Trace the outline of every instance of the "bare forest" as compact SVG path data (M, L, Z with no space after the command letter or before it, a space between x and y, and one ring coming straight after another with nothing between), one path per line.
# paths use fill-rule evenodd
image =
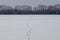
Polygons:
M49 6L45 5L39 5L35 7L32 8L32 7L28 5L24 5L22 6L18 5L14 7L4 5L0 5L0 14L18 14L16 15L21 14L60 14L60 4L56 4L54 5L47 5Z

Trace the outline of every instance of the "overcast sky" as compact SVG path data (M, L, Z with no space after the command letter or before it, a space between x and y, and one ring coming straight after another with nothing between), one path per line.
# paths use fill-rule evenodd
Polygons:
M27 15L29 16L25 15L26 16L22 15L0 15L0 40L27 40L27 38L25 37L27 33L28 29L28 27L27 29L28 25L29 23L29 27L33 30L30 31L32 32L31 36L31 40L60 40L60 15L47 15L49 16L45 15Z
M40 4L44 4L48 5L53 4L58 4L56 3L60 4L60 0L0 0L0 4L13 5L11 6L20 5L28 5L35 6Z

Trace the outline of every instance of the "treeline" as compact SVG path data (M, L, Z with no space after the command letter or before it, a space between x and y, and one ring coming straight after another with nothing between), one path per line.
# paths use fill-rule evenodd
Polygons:
M38 5L38 6L33 8L30 6L26 5L20 6L20 5L13 7L4 5L0 5L0 14L60 14L60 4L56 4L54 5L48 5L50 6L42 5Z

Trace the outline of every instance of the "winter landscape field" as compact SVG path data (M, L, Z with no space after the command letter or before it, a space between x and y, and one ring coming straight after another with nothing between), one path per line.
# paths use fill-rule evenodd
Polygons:
M0 15L0 40L60 40L60 15Z
M0 0L0 40L60 40L60 0Z

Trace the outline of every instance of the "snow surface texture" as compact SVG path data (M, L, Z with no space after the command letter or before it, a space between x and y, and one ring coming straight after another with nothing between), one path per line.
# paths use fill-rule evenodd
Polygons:
M0 15L0 40L60 40L60 16L58 15Z

